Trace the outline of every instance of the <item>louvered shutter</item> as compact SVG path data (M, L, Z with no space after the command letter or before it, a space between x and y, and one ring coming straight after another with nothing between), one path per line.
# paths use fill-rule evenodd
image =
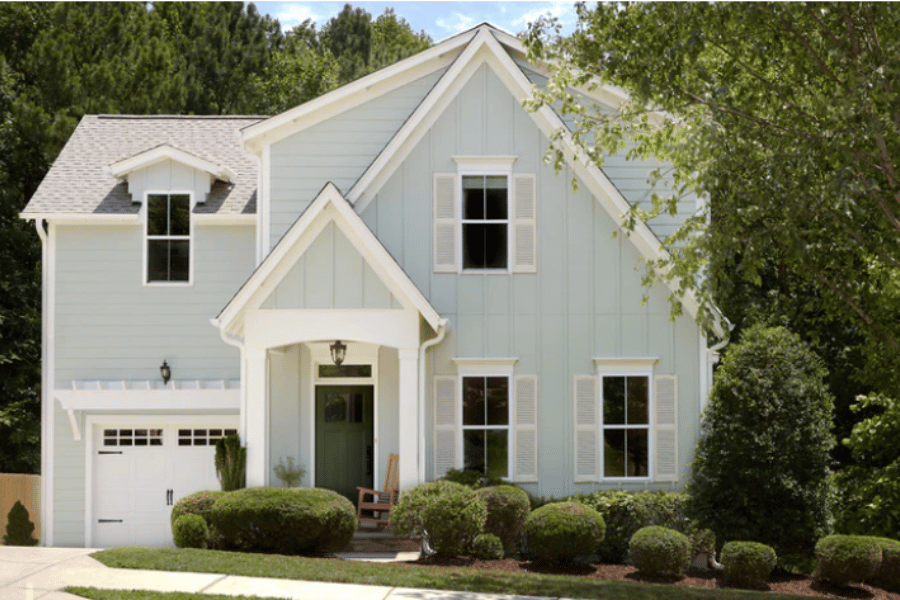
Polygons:
M434 225L433 240L434 272L457 272L457 220L457 174L435 174L433 194Z
M655 399L655 455L654 480L661 482L676 482L678 475L677 418L677 377L669 375L662 375L654 377Z
M575 465L574 482L593 482L598 480L598 458L599 451L598 428L598 419L597 378L592 376L575 376L574 381L575 450Z
M515 380L514 454L514 482L537 482L537 378L533 376L517 376Z
M434 478L436 479L444 476L448 470L457 467L457 444L458 436L457 419L459 411L457 409L457 391L458 379L454 376L435 376L434 381Z
M513 263L513 272L524 273L531 273L536 272L536 206L535 175L513 175L514 204L513 217L514 254Z

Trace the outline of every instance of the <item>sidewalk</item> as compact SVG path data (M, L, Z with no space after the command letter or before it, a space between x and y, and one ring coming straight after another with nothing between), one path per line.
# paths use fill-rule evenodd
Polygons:
M331 583L212 574L173 572L109 568L87 555L95 551L90 549L0 547L0 600L80 600L79 597L59 591L66 586L86 586L109 589L132 589L229 595L246 595L307 600L509 600L520 598L534 600L529 597L509 596L461 592ZM380 560L392 560L385 556Z

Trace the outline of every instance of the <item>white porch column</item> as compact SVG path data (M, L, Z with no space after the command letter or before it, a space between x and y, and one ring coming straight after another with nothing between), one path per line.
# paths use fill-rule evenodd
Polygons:
M245 424L244 441L247 451L246 476L247 487L265 486L266 482L268 451L268 380L267 353L265 349L254 348L245 350L246 360L246 405L246 415L242 415Z
M418 414L419 410L418 393L418 348L398 349L399 369L399 418L398 422L399 430L399 481L401 491L408 489L419 483L418 464L423 458L418 456Z

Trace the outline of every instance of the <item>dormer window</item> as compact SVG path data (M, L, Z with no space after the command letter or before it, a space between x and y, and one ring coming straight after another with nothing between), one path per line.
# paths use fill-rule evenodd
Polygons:
M147 195L146 214L146 283L175 282L188 283L190 279L190 221L191 199L190 194L161 194L151 193Z

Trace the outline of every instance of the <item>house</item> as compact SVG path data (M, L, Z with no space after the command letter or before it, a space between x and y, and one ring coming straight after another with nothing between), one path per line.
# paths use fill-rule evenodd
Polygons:
M559 496L602 488L649 489L678 487L685 482L715 359L688 297L683 315L671 321L667 286L655 284L642 304L641 260L660 256L660 241L697 207L685 201L681 214L639 224L631 235L616 236L629 203L648 198L647 175L658 165L609 155L602 170L569 159L560 173L543 160L552 134L567 127L551 107L528 113L521 104L548 74L529 63L515 37L484 23L408 59L274 117L85 115L24 212L43 241L43 520L46 545L94 547L171 544L168 515L178 497L217 486L212 457L214 440L237 431L247 448L247 485L279 485L272 468L289 456L308 470L301 485L331 488L352 497L356 486L380 482L389 453L399 453L401 489L440 477L450 468L472 468L508 479L539 495ZM599 88L585 100L611 106L623 98L617 89Z

